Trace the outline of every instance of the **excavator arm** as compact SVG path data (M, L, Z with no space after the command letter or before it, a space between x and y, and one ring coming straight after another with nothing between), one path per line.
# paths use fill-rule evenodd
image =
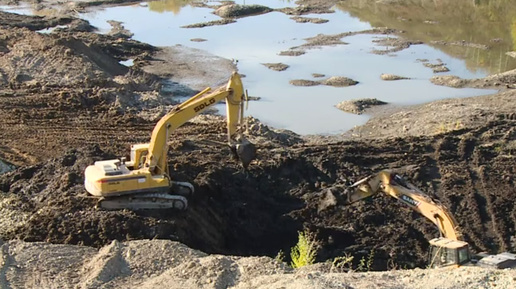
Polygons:
M468 243L462 241L462 236L458 229L457 223L449 211L437 200L429 196L421 191L413 185L407 182L400 176L390 170L384 170L369 176L349 186L345 191L345 198L344 202L349 204L359 201L377 194L382 193L397 199L412 209L418 212L436 225L441 233L440 237L429 240L430 245L429 260L429 267L438 267L459 266L470 262L471 258Z
M437 200L430 197L411 184L407 182L400 176L389 170L383 170L376 174L367 177L355 183L346 189L345 198L347 203L353 203L377 194L382 193L397 199L412 209L418 212L436 225L443 237L453 240L461 240L462 237L458 229L457 223L454 218L442 204Z
M457 223L449 211L437 200L429 196L421 191L413 185L407 182L400 176L390 170L383 170L376 174L371 175L349 186L345 191L345 198L344 202L348 204L356 202L380 193L396 198L409 207L424 216L431 221L438 227L441 234L440 237L429 240L430 248L428 263L429 268L442 267L457 267L468 264L477 262L480 266L492 268L507 268L516 267L516 255L506 252L495 255L489 255L481 254L480 261L473 259L469 248L469 244L463 240L462 235L459 231Z
M240 123L241 124L243 116L243 110L244 92L241 80L237 73L233 73L226 86L223 86L213 91L209 88L207 88L176 107L166 115L159 120L152 133L147 156L146 155L145 166L154 174L159 175L165 173L168 167L166 155L168 150L167 140L169 139L170 133L182 125L208 108L225 99L226 103L228 144L231 146L235 145L234 137Z

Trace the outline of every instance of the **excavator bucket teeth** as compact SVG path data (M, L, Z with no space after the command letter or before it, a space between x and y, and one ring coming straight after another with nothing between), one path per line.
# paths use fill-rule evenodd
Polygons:
M236 151L237 155L243 166L246 170L249 165L256 157L256 146L252 143L247 140L243 140L242 142L236 145Z

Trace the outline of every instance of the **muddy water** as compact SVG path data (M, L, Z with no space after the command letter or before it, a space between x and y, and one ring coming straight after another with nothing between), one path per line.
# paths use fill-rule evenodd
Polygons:
M382 50L390 47L377 46L374 41L386 36L362 34L341 39L348 45L329 46L307 50L306 54L295 57L277 55L282 51L305 43L305 38L323 34L328 35L352 31L361 31L379 25L369 18L358 15L357 9L339 6L335 8L335 13L306 15L306 17L322 18L330 21L324 24L296 23L287 15L277 12L238 19L234 24L188 29L180 26L221 19L208 8L191 7L182 1L157 1L152 2L93 10L80 15L104 32L111 30L108 20L115 20L123 22L124 27L134 33L134 39L158 46L170 46L178 44L206 50L216 55L236 60L240 73L247 75L243 82L251 95L261 97L261 101L250 104L248 113L275 127L288 129L300 134L335 134L344 132L357 125L365 123L370 116L349 114L339 110L334 106L341 101L359 98L377 98L395 105L417 104L439 99L454 97L464 97L485 94L493 91L466 89L457 89L435 86L428 81L434 74L431 69L423 66L419 59L427 59L431 64L442 60L450 70L447 74L453 74L465 78L485 77L490 71L471 63L436 46L416 45L402 51L385 55L371 54L372 49ZM321 80L325 78L313 78L313 72L327 76L342 76L351 78L359 82L357 86L341 88L324 86L298 87L288 84L291 79ZM266 0L238 0L237 4L259 4L275 8L295 6L294 1ZM408 80L387 82L379 79L382 73L390 73L412 78ZM280 62L290 66L287 70L280 72L268 69L262 64ZM202 42L190 41L195 38L207 40ZM220 84L222 79L213 81ZM346 9L353 11L352 16Z

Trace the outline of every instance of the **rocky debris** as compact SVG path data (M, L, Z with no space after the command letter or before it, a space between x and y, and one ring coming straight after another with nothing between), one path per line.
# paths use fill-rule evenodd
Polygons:
M392 74L387 74L383 73L385 74L381 74L380 78L383 80L387 81L402 80L409 79L411 78L396 75Z
M345 77L338 76L334 76L327 79L321 81L321 84L329 86L340 87L354 86L355 85L359 83L359 82L349 78Z
M380 46L385 46L385 49L379 49L373 48L372 53L381 55L393 53L406 49L413 45L419 45L424 43L421 41L409 40L401 38L393 37L382 37L378 39L372 41Z
M341 40L343 38L341 34L331 35L318 34L317 36L311 37L305 39L307 42L300 47L313 48L324 46L342 45L346 45L349 44ZM290 48L293 49L295 48Z
M449 42L442 40L433 40L435 41L430 41L431 44L442 45L455 46L468 47L477 49L486 50L490 49L489 45L473 43L465 41L455 41Z
M427 61L421 61L425 67L431 68L432 69L434 73L439 73L446 72L450 71L440 59L438 59L438 63L436 63L434 64Z
M505 54L511 57L516 58L516 51L510 51L512 52L508 52Z
M323 14L334 13L335 11L331 9L331 7L332 6L328 7L324 4L320 5L304 5L293 7L288 7L277 9L275 10L284 13L288 15L296 15L317 14Z
M289 83L296 86L309 86L324 85L338 87L343 87L352 86L358 84L358 83L359 82L346 77L334 76L327 79L318 81L301 79L291 80Z
M516 119L516 114L513 113L514 109L514 97L516 97L516 91L512 90L508 90L502 93L467 98L453 99L447 99L410 107L386 107L384 113L372 117L365 125L353 129L345 134L351 137L368 138L379 139L396 135L419 137L423 135L433 135L445 133L459 133L466 128L476 128L484 126L484 124L492 121L501 120Z
M305 54L306 52L302 50L285 50L287 51L282 51L277 55L284 56L299 56Z
M440 73L447 72L451 71L445 66L443 65L435 67L433 69L434 74L435 73Z
M337 34L327 35L323 34L319 34L313 37L306 38L306 43L295 47L291 47L290 50L309 49L317 48L325 46L342 45L348 44L342 40L342 38L362 34L373 34L386 35L393 34L400 31L391 29L384 27L378 27L376 28L359 31L346 32ZM402 43L406 44L407 43L400 40L394 49L396 49L403 45Z
M307 23L320 24L329 22L329 20L320 18L303 17L297 16L299 17L293 17L289 18L291 19L298 23Z
M510 71L488 76L484 78L474 79L463 79L457 76L452 75L434 76L430 79L431 82L438 85L442 85L457 88L469 87L476 88L486 88L509 89L513 89L515 88L514 84L516 83L516 69Z
M434 76L430 78L430 80L433 84L447 86L456 88L460 88L465 87L469 82L470 84L470 80L461 79L460 77L452 75L445 75L443 76Z
M132 37L134 34L125 28L122 24L122 22L110 20L106 21L112 26L112 29L107 34L116 38L124 38L128 39Z
M267 13L272 11L272 9L268 7L261 5L247 5L231 4L229 5L225 5L218 8L213 13L221 17L226 18L238 18Z
M324 74L316 73L312 73L312 77L317 78L321 78L327 76Z
M364 99L356 99L347 101L343 101L337 104L336 107L341 110L352 113L360 115L361 114L368 108L372 107L373 106L384 105L388 103L379 100L375 98L366 98Z
M212 26L221 25L225 25L236 22L236 20L232 19L225 18L223 19L206 22L204 22L192 24L181 26L181 28L200 28Z
M279 71L283 71L287 69L290 66L282 63L263 63L261 64L272 70Z
M321 82L319 81L310 80L300 79L294 79L296 80L291 80L288 82L292 85L297 86L316 86L321 84Z

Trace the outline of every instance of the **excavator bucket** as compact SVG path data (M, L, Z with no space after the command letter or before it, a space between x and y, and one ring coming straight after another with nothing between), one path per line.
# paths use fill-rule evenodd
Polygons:
M255 159L256 155L256 149L255 145L243 137L240 142L233 148L233 151L237 159L241 162L244 169L246 171L248 167L251 162Z

